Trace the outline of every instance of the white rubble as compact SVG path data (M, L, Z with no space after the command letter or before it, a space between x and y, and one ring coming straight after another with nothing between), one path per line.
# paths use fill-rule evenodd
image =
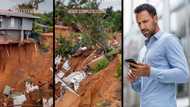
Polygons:
M27 81L25 82L26 92L26 93L33 92L35 90L39 90L39 86L36 85L32 85L34 84Z
M61 55L57 55L55 59L55 65L57 65L61 63L62 57Z
M66 60L63 65L62 68L63 68L67 71L71 68L69 64L69 60Z
M53 98L52 97L47 100L46 98L44 98L42 99L43 103L43 107L51 107L53 104Z
M22 104L27 100L25 95L19 95L17 96L13 96L13 104L14 106L12 107L22 107Z
M86 73L83 71L76 71L78 72L74 72L69 75L63 79L66 83L70 84L73 83L74 85L74 90L77 90L79 88L80 84L81 81L86 78Z

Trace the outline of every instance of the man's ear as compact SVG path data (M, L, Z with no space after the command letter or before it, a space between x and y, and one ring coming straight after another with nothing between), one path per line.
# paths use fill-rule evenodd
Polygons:
M158 23L158 16L156 14L154 17L155 22Z

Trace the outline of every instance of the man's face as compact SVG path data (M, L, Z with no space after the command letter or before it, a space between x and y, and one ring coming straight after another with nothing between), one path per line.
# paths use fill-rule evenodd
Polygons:
M157 16L152 16L152 15L148 13L149 12L145 10L141 12L136 14L136 20L140 29L144 36L148 38L152 36L154 33L155 35L157 23Z

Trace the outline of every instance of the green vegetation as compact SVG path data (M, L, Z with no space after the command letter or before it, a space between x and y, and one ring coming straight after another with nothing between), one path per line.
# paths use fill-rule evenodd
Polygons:
M122 73L122 68L121 63L118 65L117 65L116 78L121 79Z
M40 49L44 52L48 52L49 44L42 44L41 46L40 44Z
M107 53L104 55L110 60L111 60L115 57L114 56L117 52L115 48L109 48Z
M111 102L106 100L102 100L96 103L96 107L110 107L111 106Z
M59 44L58 43L59 46L60 47L55 50L56 55L62 55L66 57L68 57L68 55L70 55L72 51L72 49L73 47L71 42L67 40L65 40L64 38L61 38L57 39L57 40Z
M105 68L106 68L109 63L109 60L105 57L103 57L103 58L99 60L96 64L94 69L92 69L92 71L94 74Z
M38 20L37 18L34 24L34 31L39 33L48 32L53 32L53 12L48 12L50 13L37 14L35 15L40 17Z
M18 4L18 8L21 9L36 9L36 11L39 7L39 4L45 1L43 0L30 0L26 2L21 4Z
M113 11L112 7L106 9L106 13L101 13L103 14L98 13L94 13L78 14L72 14L68 13L68 10L71 9L76 8L95 9L99 9L99 7L100 3L95 0L96 1L91 1L91 2L83 0L72 0L66 5L58 0L56 3L55 16L55 23L57 24L61 24L65 26L69 26L73 28L74 29L79 29L81 33L82 41L81 45L86 45L89 47L96 46L100 47L105 51L103 52L107 53L109 48L110 48L108 45L108 41L107 41L110 35L108 35L108 32L119 32L122 30L121 17L121 11Z
M85 46L89 48L95 47L97 49L101 49L103 50L106 57L105 57L98 61L93 69L91 69L93 73L96 73L105 68L109 64L109 60L112 60L115 54L117 54L117 50L113 48L108 44L108 40L113 37L110 36L112 35L108 35L108 33L121 32L122 30L122 25L121 23L122 15L121 11L113 11L112 7L107 8L104 13L88 13L72 14L67 12L69 11L67 10L76 8L79 9L95 9L100 10L99 7L100 3L95 0L90 2L91 1L81 0L73 0L69 1L68 5L66 5L62 2L59 0L55 2L55 23L60 25L67 26L71 27L75 32L70 34L72 35L66 39L70 39L71 41L66 40L62 38L57 38L57 39L59 46L56 50L56 54L61 54L59 55L67 56L73 54L80 47ZM120 69L121 71L121 65L118 66L117 74L118 78L119 78L121 74ZM79 40L77 39L80 38Z

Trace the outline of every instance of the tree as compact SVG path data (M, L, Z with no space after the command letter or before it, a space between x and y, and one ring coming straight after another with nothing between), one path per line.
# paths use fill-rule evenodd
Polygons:
M39 6L39 2L40 3L44 2L44 0L30 0L30 1L26 3L18 4L18 9L33 9L38 10Z
M68 9L73 8L82 8L95 9L99 10L99 8L100 2L95 1L97 0L92 0L91 2L88 0L70 0L69 4L67 6L62 3L56 3L56 9L55 14L56 18L56 22L63 22L63 25L74 27L80 27L81 31L82 38L83 44L87 44L93 46L97 46L97 45L103 49L104 49L105 52L107 52L109 48L108 44L108 40L109 36L107 33L108 32L107 29L111 29L111 31L121 31L122 26L121 21L121 11L114 12L112 7L111 7L106 10L106 14L98 14L94 13L82 14L69 14L67 11Z
M90 0L92 1L88 0L70 0L69 4L68 2L68 7L71 8L87 8L94 9L98 9L98 8L100 4L101 3L96 0Z
M38 10L39 6L39 2L40 3L44 2L44 0L30 0L29 4L31 4L32 5L34 9Z

